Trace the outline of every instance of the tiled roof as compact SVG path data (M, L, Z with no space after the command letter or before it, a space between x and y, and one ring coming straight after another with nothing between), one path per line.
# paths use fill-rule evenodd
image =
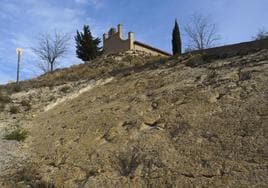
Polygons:
M133 43L144 47L152 50L163 54L169 56L171 56L171 54L162 50L159 49L151 46L147 44L137 41L133 41L135 42Z

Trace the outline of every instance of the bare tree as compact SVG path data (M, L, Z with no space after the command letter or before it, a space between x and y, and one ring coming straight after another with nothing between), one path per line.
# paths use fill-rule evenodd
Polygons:
M38 43L35 48L34 46L32 49L35 54L39 57L41 61L37 65L37 67L46 73L47 72L53 72L53 71L55 67L59 62L58 61L59 58L63 57L66 53L68 49L68 45L70 40L70 37L66 34L61 34L55 31L54 35L52 36L48 34L42 35L39 39Z
M190 17L190 18L189 22L185 25L184 30L185 33L188 38L188 49L197 50L201 50L215 46L215 42L221 39L220 38L219 34L218 36L216 24L212 22L209 16L204 16L200 14L195 14Z
M268 38L268 32L264 29L266 28L263 28L259 29L259 30L256 36L252 38L255 40L259 40L266 39Z

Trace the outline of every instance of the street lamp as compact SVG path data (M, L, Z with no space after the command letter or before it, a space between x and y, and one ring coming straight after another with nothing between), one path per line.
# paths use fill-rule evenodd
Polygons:
M17 71L17 82L16 83L18 87L19 85L19 74L20 64L22 52L23 50L21 48L17 48L16 51L16 52L18 56Z

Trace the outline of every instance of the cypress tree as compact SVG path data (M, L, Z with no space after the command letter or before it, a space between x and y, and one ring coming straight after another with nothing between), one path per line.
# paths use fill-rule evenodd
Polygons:
M96 58L100 53L100 49L98 46L100 42L100 40L101 39L97 38L94 39L92 35L88 25L84 25L83 30L83 32L81 32L77 31L77 35L75 36L76 46L76 51L77 57L83 60L84 61L89 61Z
M177 20L175 20L175 25L173 29L172 38L172 45L173 55L177 55L176 54L180 55L181 53L181 38L180 33L179 26L177 22Z

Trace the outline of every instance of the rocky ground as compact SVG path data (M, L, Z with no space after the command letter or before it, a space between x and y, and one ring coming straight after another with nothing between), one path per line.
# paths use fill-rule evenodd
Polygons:
M9 105L1 114L1 130L9 131L13 127L20 126L29 131L29 137L23 142L1 140L0 163L2 186L13 187L146 187L268 187L268 51L264 50L253 54L213 61L206 61L200 56L175 57L165 60L159 60L137 66L118 67L112 70L101 79L67 82L63 85L30 89L26 92L19 92L11 96L12 101L11 105L19 105L20 113L10 115ZM31 109L26 109L21 104L23 100L30 101ZM114 58L115 62L121 61L125 57Z
M0 138L0 185L5 182L10 174L19 172L24 169L24 163L27 163L30 159L27 150L28 146L26 143L20 142L16 140L8 140L4 138L7 134L17 130L25 130L29 131L31 128L31 123L35 116L51 109L55 106L67 100L70 100L98 85L104 84L106 82L110 80L101 80L97 81L93 80L87 81L83 80L66 84L52 88L48 87L44 87L27 91L18 92L13 94L9 96L9 102L5 106L0 113ZM12 109L16 109L17 111L13 113Z

